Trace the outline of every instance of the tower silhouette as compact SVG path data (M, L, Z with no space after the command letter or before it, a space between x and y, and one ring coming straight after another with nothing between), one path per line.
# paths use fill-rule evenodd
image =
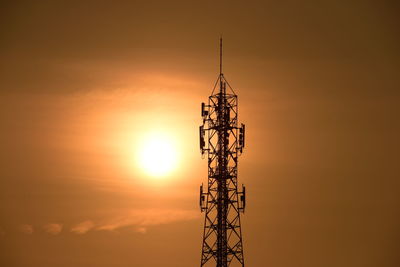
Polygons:
M245 188L242 184L242 191L238 192L238 157L242 152L245 145L245 124L238 125L238 97L226 79L222 71L222 37L220 43L220 73L207 103L201 103L201 115L204 123L199 127L200 137L200 148L202 156L207 155L208 163L208 179L206 192L200 185L200 210L205 213L201 261L200 267L207 266L226 267L231 265L244 266L243 244L242 237L240 215L245 209L246 199Z

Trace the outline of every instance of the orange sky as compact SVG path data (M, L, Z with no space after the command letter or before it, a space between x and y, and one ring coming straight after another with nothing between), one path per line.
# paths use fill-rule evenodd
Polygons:
M251 1L203 1L196 3L185 1L17 1L5 1L0 4L0 116L1 120L0 143L0 265L20 267L156 266L175 267L197 266L200 260L203 217L198 208L199 185L206 182L207 169L198 149L198 127L201 123L200 103L207 100L218 74L218 37L224 35L224 74L239 96L239 120L246 124L246 148L239 162L239 183L245 183L248 193L247 209L242 221L246 265L254 267L333 266L356 267L399 267L400 215L399 122L399 5L386 1L327 1L322 4L316 1ZM174 135L180 156L177 169L165 178L155 179L145 174L135 163L135 150L142 135L156 131Z

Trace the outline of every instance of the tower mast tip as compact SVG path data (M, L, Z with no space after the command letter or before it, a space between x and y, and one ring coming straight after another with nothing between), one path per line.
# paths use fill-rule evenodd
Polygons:
M222 75L222 50L223 52L222 47L223 49L222 42L223 42L222 39L222 35L221 33L220 40L220 75Z

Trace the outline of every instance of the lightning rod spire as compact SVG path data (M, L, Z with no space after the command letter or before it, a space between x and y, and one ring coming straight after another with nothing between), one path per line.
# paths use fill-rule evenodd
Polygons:
M221 34L220 41L220 75L222 75L222 57L223 49L222 51L223 47L223 43L222 36Z

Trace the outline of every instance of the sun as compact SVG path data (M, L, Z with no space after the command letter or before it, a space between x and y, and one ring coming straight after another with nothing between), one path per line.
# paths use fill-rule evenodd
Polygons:
M139 144L139 148L137 151L137 162L140 168L148 175L155 178L168 176L176 169L178 161L178 156L177 147L174 141L168 134L159 132L161 133L149 133L143 136L142 140Z

